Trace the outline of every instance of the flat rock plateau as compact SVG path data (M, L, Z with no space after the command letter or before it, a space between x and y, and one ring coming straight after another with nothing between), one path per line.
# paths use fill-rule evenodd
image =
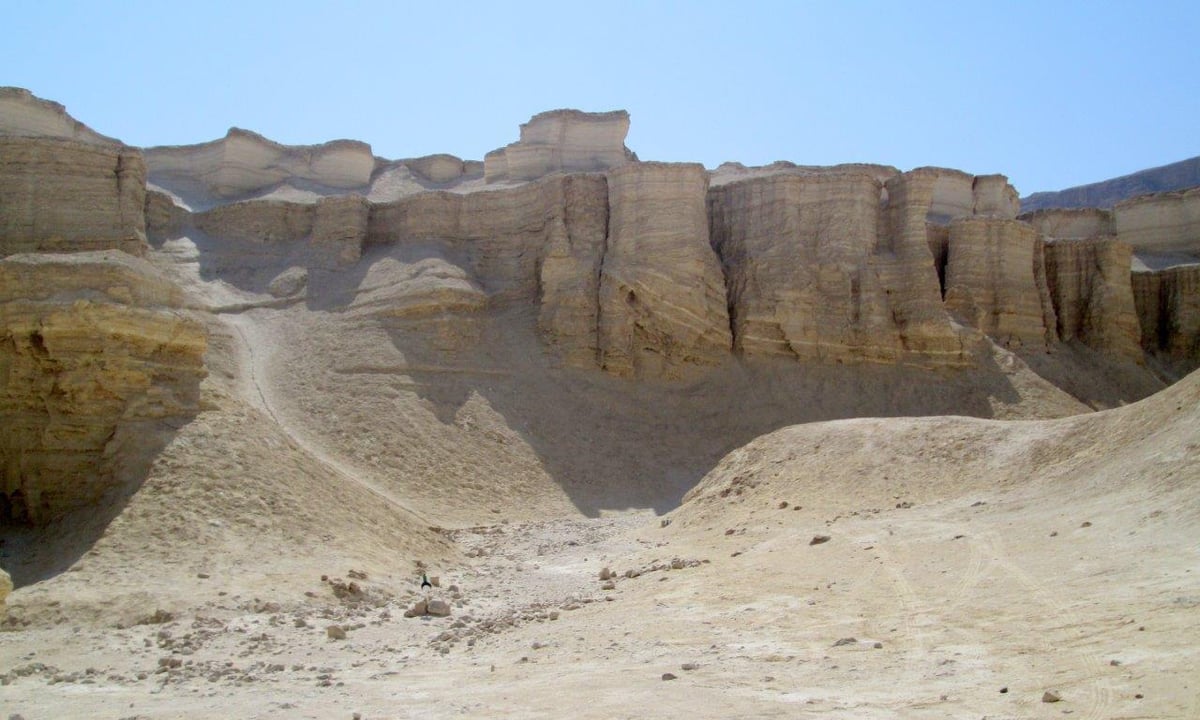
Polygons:
M555 110L533 116L516 139L477 161L443 155L385 160L357 140L288 147L241 128L205 144L137 149L97 132L24 89L0 88L0 704L6 718L424 718L428 717L1197 718L1200 712L1200 189L1114 197L1139 183L1108 184L1103 204L1022 210L1008 178L940 168L662 163L641 159L625 145L629 113Z

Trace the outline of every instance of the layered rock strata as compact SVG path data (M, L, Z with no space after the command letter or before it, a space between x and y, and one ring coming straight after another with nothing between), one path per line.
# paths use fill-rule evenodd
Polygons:
M69 115L61 104L36 97L26 89L13 87L0 87L0 135L30 137L51 137L69 139L89 144L110 145L120 145L119 141L98 133Z
M629 126L629 114L624 111L589 113L573 110L557 110L537 114L521 127L519 141L487 154L484 164L486 182L533 180L557 171L574 172L602 171L618 167L632 160L632 155L624 145Z
M143 208L145 201L146 168L140 153L135 149L113 144L88 143L63 138L0 136L0 256L23 252L60 252L86 250L119 249L137 255L144 254L146 241Z
M945 303L947 310L1006 347L1045 350L1055 337L1056 319L1047 286L1042 239L1032 227L1019 221L988 218L962 218L952 223L949 230L947 264L945 274Z
M1137 197L1117 204L1113 210L1115 230L1119 239L1133 247L1134 251L1140 254L1191 254L1200 260L1200 187L1188 190Z
M719 259L710 245L706 207L708 175L702 166L694 164L634 163L608 172L609 224L607 246L600 275L599 314L600 366L608 372L622 376L646 375L679 378L689 366L718 364L727 357L732 344L725 284Z
M0 466L3 470L0 521L44 523L64 513L93 503L118 483L117 462L147 441L146 425L196 413L207 336L201 324L180 310L182 292L143 260L115 251L54 255L14 255L0 261L0 427Z
M229 199L259 191L286 180L300 179L330 188L345 189L365 188L369 183L376 163L370 146L359 141L339 140L312 146L285 146L249 131L231 128L225 138L197 145L147 148L145 155L151 181L186 198L208 198Z
M1132 273L1132 289L1141 329L1141 346L1149 354L1161 357L1178 366L1182 372L1188 372L1200 366L1200 264L1173 267L1158 271L1138 272Z
M1097 239L1049 241L1044 246L1047 283L1056 313L1056 335L1063 341L1077 340L1093 348L1112 355L1135 361L1141 361L1139 320L1130 279L1131 247L1110 237Z

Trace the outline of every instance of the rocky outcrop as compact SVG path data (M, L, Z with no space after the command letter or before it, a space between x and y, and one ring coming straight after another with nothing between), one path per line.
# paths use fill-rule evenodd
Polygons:
M477 168L479 163L470 163L450 154L436 154L402 161L411 171L427 181L438 184L446 184L460 179L467 175L477 173L483 168Z
M575 110L557 110L537 114L521 127L519 141L487 154L484 161L486 182L533 180L557 171L574 172L602 171L623 165L632 159L632 155L624 145L630 122L628 113L622 110L602 113L588 113Z
M1141 171L1112 179L1052 192L1042 192L1034 193L1021 200L1022 213L1051 208L1110 208L1123 200L1142 195L1180 190L1200 185L1200 156L1187 160Z
M432 258L433 264L413 263L412 276L404 278L404 283L420 281L420 287L394 290L404 297L443 298L455 312L477 308L479 292L484 294L490 307L508 307L518 303L537 303L538 325L545 340L570 364L594 368L596 362L599 277L608 225L608 194L605 176L595 174L557 176L511 189L467 194L426 193L371 207L368 239L371 244L395 245L415 259Z
M1133 247L1135 253L1152 256L1156 255L1189 254L1200 260L1200 187L1189 190L1138 197L1118 203L1113 209L1114 223L1118 238Z
M69 139L88 144L107 145L121 145L119 141L98 133L69 115L61 104L37 98L27 90L14 87L0 87L0 136L47 137Z
M144 220L146 170L140 153L134 149L112 144L90 143L58 138L0 136L0 256L24 252L61 252L85 250L119 249L137 255L144 254L146 242Z
M1044 350L1054 338L1056 321L1046 282L1042 242L1037 232L1027 224L1018 221L989 218L962 218L950 224L945 282L945 304L947 309L965 322L1007 347Z
M207 337L201 324L180 310L182 292L143 260L115 251L54 255L14 255L0 261L0 427L0 465L3 469L0 521L44 523L68 511L91 504L121 481L117 463L147 441L149 424L196 413Z
M145 155L150 180L184 198L197 207L254 193L286 180L299 179L334 189L363 189L369 184L376 163L370 146L359 141L339 140L312 146L290 146L279 144L250 131L234 128L223 139L197 145L146 148Z
M1115 229L1111 211L1098 208L1076 208L1074 209L1047 209L1021 214L1019 219L1030 224L1048 240L1084 239L1115 235Z
M1046 242L1044 251L1047 282L1056 314L1056 335L1063 341L1077 340L1101 352L1139 362L1142 356L1139 344L1140 329L1130 278L1131 250L1129 246L1110 237L1078 240L1060 240Z
M1156 271L1136 272L1132 274L1132 289L1141 329L1141 346L1147 353L1161 358L1177 368L1181 375L1200 367L1200 264L1173 267Z
M600 276L599 317L600 366L608 372L623 376L679 377L689 365L711 365L725 360L732 345L724 279L717 255L710 246L706 208L707 174L702 166L693 164L633 163L608 173L609 223L607 247Z

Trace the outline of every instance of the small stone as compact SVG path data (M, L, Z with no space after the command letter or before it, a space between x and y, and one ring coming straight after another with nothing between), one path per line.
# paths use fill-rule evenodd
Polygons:
M855 644L857 643L857 639L852 637L846 637L838 640L834 643L833 647L845 646Z
M196 577L200 579L209 579L210 575L206 573L197 573Z
M660 522L660 528L664 528L670 525L672 521L670 518L663 518Z
M1058 693L1051 691L1045 691L1042 697L1042 703L1055 703L1060 702L1062 698Z
M831 540L831 537L827 535L814 535L809 544L810 546L822 544L827 542Z
M1141 693L1137 693L1134 695L1135 699L1143 699L1144 697L1145 696Z
M352 713L352 720L361 720L361 714L357 712L353 712L355 713Z
M340 625L329 625L326 629L328 639L333 640L344 640L347 636L346 632Z
M783 509L787 509L789 505L788 501L781 501L778 505L778 509L783 510Z
M602 581L606 581L614 577L615 575L611 569L605 566L599 573L599 579Z
M730 528L726 530L724 534L727 536L731 536L735 533L735 529L731 528Z
M600 586L602 590L615 590L615 583L610 580L605 582Z
M1057 531L1053 531L1050 533L1050 537L1057 537L1058 533Z
M426 610L429 615L441 617L448 616L451 614L451 609L449 604L444 601L438 600L433 600L428 603Z
M670 564L671 569L674 570L684 569L687 566L684 560L680 558L674 558Z
M1000 688L999 692L1002 694L1007 694L1008 692L1008 687L1006 686L1001 688Z
M1092 526L1092 523L1089 521L1085 521L1081 524L1080 528L1087 528Z
M1119 666L1121 665L1121 661L1116 659L1112 659L1109 664L1111 665L1109 666Z
M677 676L672 673L663 673L661 677L662 681L668 681L677 679Z
M685 671L693 671L699 669L699 664L690 662L688 663L683 663L680 668Z
M875 649L882 649L883 647L883 643L878 641L877 641L873 643L872 647Z

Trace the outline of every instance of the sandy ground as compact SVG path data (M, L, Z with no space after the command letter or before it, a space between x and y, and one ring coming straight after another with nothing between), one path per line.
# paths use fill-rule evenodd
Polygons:
M986 372L958 374L883 368L785 370L732 365L691 384L651 388L557 367L540 350L523 310L489 314L464 344L435 326L397 326L335 308L296 305L214 315L203 412L172 432L144 478L101 521L65 522L35 535L7 537L0 557L18 581L0 637L0 715L35 718L416 718L427 717L1196 718L1200 706L1200 374L1127 407L1090 413L1086 404L1115 404L1146 385L1111 381L1112 368L1076 378L1077 398L1044 379L1072 372L1066 360L1041 360L1038 368L999 350ZM176 275L192 285L197 303L228 308L244 294L185 267L194 257L172 250ZM428 595L450 603L449 617L407 617L423 569L440 582Z

